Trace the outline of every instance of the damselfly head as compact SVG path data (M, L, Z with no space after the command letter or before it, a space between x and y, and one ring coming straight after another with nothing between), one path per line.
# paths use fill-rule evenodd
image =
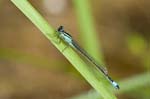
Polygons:
M71 38L72 40L72 36L68 33L65 31L63 26L60 26L57 30L59 33L60 31L62 35L63 34L65 36L67 36Z
M60 27L56 30L59 32L64 32L64 30L63 26L58 26Z

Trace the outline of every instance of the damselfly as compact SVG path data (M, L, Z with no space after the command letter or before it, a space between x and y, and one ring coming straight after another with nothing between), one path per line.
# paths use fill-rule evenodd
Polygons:
M103 67L99 65L94 59L95 58L93 58L82 48L73 40L72 36L63 29L63 26L60 26L57 30L58 35L60 39L61 39L65 42L70 46L76 50L85 57L85 58L96 66L96 69L97 67L99 71L100 70L105 76L113 86L114 87L117 89L119 89L119 85L113 80L112 79L108 74L106 70L107 69L101 68Z

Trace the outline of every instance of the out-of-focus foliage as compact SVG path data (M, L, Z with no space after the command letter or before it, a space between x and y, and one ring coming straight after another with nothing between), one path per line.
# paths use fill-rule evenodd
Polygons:
M143 36L137 33L135 33L130 35L129 36L127 39L127 43L129 48L132 53L139 56L144 54L147 50L148 46L148 44L144 38L142 37Z
M90 99L94 97L99 99L99 94L92 90L86 94L87 91L91 89L87 82L78 74L80 76L77 76L77 72L60 53L56 49L28 19L8 0L0 0L0 99L22 99L26 98L31 99L64 99L68 97L79 95L83 95L83 97L89 96ZM94 39L99 46L101 46L105 61L107 65L106 66L108 69L108 73L118 82L119 80L122 87L119 91L115 91L116 95L121 99L150 99L150 84L145 82L149 81L148 76L143 76L141 75L150 72L150 15L149 11L150 7L150 0L87 0L89 5L91 5L91 11L93 16L91 16L94 20L93 25L97 32L97 36L98 40ZM82 47L86 49L84 45L88 46L89 43L82 43L82 37L87 40L91 43L91 41L86 34L82 34L80 26L88 25L88 17L84 16L85 17L82 24L78 21L77 17L77 13L80 15L75 6L74 2L71 0L29 0L32 4L47 20L52 26L56 28L60 25L64 25L66 29ZM79 9L85 8L85 4L79 4L82 6ZM90 29L85 28L85 32ZM88 47L94 50L94 47ZM89 51L93 54L92 50ZM87 19L87 23L83 23L86 21ZM96 46L93 43L92 46ZM83 0L80 2L84 2ZM85 94L81 93L85 92Z
M150 68L150 60L149 62L150 58L150 50L148 41L141 35L137 33L136 33L129 35L127 39L127 44L130 51L135 55L140 58L142 63L143 67L147 67L146 68L149 72Z

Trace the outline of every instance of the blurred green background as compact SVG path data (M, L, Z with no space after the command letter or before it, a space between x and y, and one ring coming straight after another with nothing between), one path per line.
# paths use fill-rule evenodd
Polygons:
M0 99L64 99L68 98L85 93L89 91L88 95L90 93L91 87L80 75L64 57L23 14L8 0L0 0ZM150 7L150 1L146 0L141 1L139 0L108 0L110 1L102 0L89 0L92 10L94 20L95 28L98 34L101 48L104 56L105 63L107 64L107 68L110 75L125 86L127 86L127 88L124 87L117 92L116 93L118 99L150 99L150 81L147 81L150 68L150 15L149 11ZM32 4L47 20L52 26L56 28L60 25L64 25L65 27L80 44L83 45L83 43L79 36L80 36L79 24L75 10L74 3L70 0L29 0ZM133 85L137 85L134 88ZM94 99L95 95L93 98L88 99ZM100 99L96 97L95 99ZM125 82L129 81L129 83Z

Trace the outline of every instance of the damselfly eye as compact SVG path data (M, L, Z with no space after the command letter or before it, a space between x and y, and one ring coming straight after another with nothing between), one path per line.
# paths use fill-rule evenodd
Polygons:
M59 32L63 32L64 31L63 26L61 26L57 29Z

